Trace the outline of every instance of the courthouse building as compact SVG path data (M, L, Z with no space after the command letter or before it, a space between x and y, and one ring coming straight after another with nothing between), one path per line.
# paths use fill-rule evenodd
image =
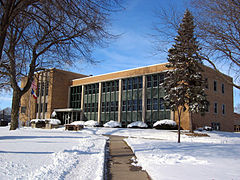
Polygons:
M20 120L24 121L35 118L49 118L54 110L57 114L57 117L61 120L63 124L79 120L93 120L98 121L101 125L111 120L121 122L124 128L128 124L135 121L141 121L146 122L150 128L157 120L170 119L177 121L177 114L164 106L164 90L161 84L164 80L166 69L166 64L159 64L150 66L121 71L95 76L87 76L55 69L51 69L37 74L38 90L38 96L37 101L30 97L30 92L25 94L21 101L21 105ZM187 111L183 113L181 125L182 129L189 129L190 118L193 118L193 127L196 128L206 126L212 126L214 130L233 131L234 126L233 113L233 87L226 82L226 79L232 81L232 78L223 74L219 75L211 68L203 66L204 72L204 77L207 82L206 91L208 100L210 103L208 110L205 115L199 114L191 114ZM29 104L29 97L31 99Z

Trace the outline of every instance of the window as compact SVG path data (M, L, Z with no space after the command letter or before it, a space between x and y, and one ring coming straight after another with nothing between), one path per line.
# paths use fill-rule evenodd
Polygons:
M152 79L150 74L148 77L147 75L147 88L151 87L152 85Z
M147 99L147 110L151 110L151 99Z
M225 112L225 104L222 104L222 113L224 116Z
M40 112L43 112L43 104L41 102L40 108Z
M155 73L155 75L152 75L153 83L153 87L159 86L158 85L158 77Z
M141 112L142 108L142 100L138 100L138 110L140 110Z
M45 85L44 83L40 84L42 85L41 88L41 92L40 96L43 96L44 95L44 91Z
M209 112L209 105L206 105L206 107L205 112Z
M217 81L214 81L214 91L217 91Z
M158 99L156 98L154 98L152 99L153 103L153 108L152 106L153 110L158 110Z
M216 103L214 103L214 113L218 113L217 109L218 111L218 104Z
M47 112L47 103L45 103L45 112Z
M127 111L132 111L132 102L133 104L132 100L128 100L127 108L128 106Z
M126 88L127 84L126 86L127 80L124 79L122 82L123 90L126 90Z
M45 89L46 87L45 92L46 97L48 94L49 86L49 82L47 80L46 85Z
M137 100L133 100L133 111L136 111L137 109Z
M26 112L26 107L24 106L22 107L21 108L21 113L25 114Z
M138 88L142 88L142 77L138 77Z
M205 78L205 88L208 89L208 78Z
M126 101L123 101L122 104L122 111L126 111Z
M211 125L213 130L220 130L220 123L212 122Z
M224 95L225 89L224 84L222 84L222 92Z
M128 79L128 90L131 90L132 88L132 81L133 83L132 79Z
M36 112L38 113L39 104L36 104Z
M159 109L162 110L164 109L164 100L165 99L161 98L159 100Z
M102 102L102 112L106 111L105 110L105 102Z
M163 83L164 81L164 74L162 73L160 74L159 75L159 83Z

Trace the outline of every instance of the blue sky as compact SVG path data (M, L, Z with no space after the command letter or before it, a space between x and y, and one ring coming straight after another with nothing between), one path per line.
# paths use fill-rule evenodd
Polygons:
M169 8L169 5L173 6L179 10L184 12L188 5L188 0L183 0L129 0L124 4L125 10L112 15L112 22L111 31L114 34L122 34L118 39L114 40L109 44L107 48L96 48L93 55L96 60L100 61L100 63L93 65L84 63L80 64L70 70L72 71L88 75L97 75L111 72L124 70L133 68L162 63L167 61L166 56L167 58L167 53L160 53L157 55L152 55L156 52L153 48L152 40L149 35L150 34L154 33L153 28L154 23L158 22L156 15L156 11L163 7ZM0 93L0 109L11 106L11 95ZM240 103L240 92L235 90L234 91L234 101L235 105ZM223 72L227 74L226 70L222 69Z

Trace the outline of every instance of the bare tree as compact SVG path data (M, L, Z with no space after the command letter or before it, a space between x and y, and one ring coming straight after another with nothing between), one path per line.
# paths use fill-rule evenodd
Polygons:
M5 18L7 11L8 3L11 2L12 11L9 12L15 15L8 23L5 37L1 54L0 65L0 82L3 87L11 86L13 91L11 120L11 125L10 129L13 130L18 127L18 122L19 106L22 95L28 91L33 80L34 73L42 69L52 66L59 66L66 63L70 65L75 61L83 59L92 62L94 61L91 56L92 48L98 45L104 45L110 39L115 37L106 31L109 24L108 18L110 13L118 9L119 10L119 3L115 0L105 0L101 1L93 0L66 0L58 1L53 0L27 1L28 0L10 1L0 1L1 9L1 19ZM23 88L19 88L19 81L23 76L27 76L27 82ZM13 13L15 6L23 1L26 7ZM0 33L4 35L3 27Z
M240 66L240 0L192 0L190 9L194 16L194 20L196 25L196 35L199 41L202 48L201 53L201 58L210 63L215 70L230 84L239 89L240 89L240 82L239 78ZM163 43L168 44L165 42L172 43L171 39L175 34L173 33L179 23L179 19L182 15L174 8L170 8L170 10L162 9L158 13L160 25L154 27L157 33L156 35L159 37L156 44ZM228 67L230 72L232 72L235 76L234 81L235 83L227 80L218 69L217 65L221 64Z

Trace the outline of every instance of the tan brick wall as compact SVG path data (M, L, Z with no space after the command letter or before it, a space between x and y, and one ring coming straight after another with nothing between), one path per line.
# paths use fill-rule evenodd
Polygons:
M47 104L48 102L47 111L45 115L45 118L50 118L54 108L67 108L68 102L68 90L71 84L71 80L78 78L84 77L88 77L85 75L79 74L61 70L55 69L50 69L49 72L50 70L49 76L50 74L49 83L49 92L46 100ZM29 111L30 113L30 119L32 119L36 118L36 106L37 100L34 99L32 95L30 97L31 90L31 88L27 93L22 96L21 101L21 106L25 106L26 108L26 112L25 114L21 113L21 107L20 110L19 117L22 122L29 120ZM21 88L26 82L27 78L23 78L21 84ZM30 111L29 108L29 98L31 99L30 104ZM38 80L37 79L34 81L38 82ZM39 74L36 74L38 78Z
M211 126L211 123L214 122L220 123L221 130L224 131L233 131L233 125L234 121L233 114L234 111L233 106L233 87L227 83L224 79L225 78L231 81L232 81L232 78L228 76L224 75L224 78L219 75L219 74L212 69L208 67L204 66L204 71L205 69L204 76L209 79L208 80L208 88L207 90L206 88L207 98L210 103L209 108L209 112L206 112L204 116L203 116L199 114L193 114L193 124L195 128L204 126L205 125ZM214 112L214 102L218 103L218 112L216 115ZM214 80L216 80L217 84L217 91L215 92L213 88L214 88ZM222 114L222 104L225 104L225 115ZM223 82L225 89L225 93L223 94L221 88Z

